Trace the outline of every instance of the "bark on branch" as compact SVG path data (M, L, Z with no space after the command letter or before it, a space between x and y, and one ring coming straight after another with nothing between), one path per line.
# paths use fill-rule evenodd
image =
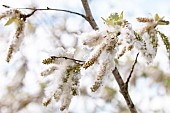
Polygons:
M86 18L87 20L90 24L94 30L98 30L99 29L92 15L91 10L88 3L88 0L81 0L82 2L82 4L84 8L86 14Z
M112 72L119 86L121 94L122 94L128 106L130 111L132 112L130 113L137 113L137 111L133 102L129 94L128 89L128 84L130 79L136 63L137 63L137 59L139 54L139 52L136 57L135 61L133 65L130 73L126 82L124 82L116 66L115 68Z

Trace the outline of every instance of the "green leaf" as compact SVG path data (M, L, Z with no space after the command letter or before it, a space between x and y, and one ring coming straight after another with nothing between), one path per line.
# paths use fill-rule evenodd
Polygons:
M113 13L115 14L111 14L109 17L109 20L115 20L115 21L119 20L119 16L118 13Z
M115 24L111 21L113 20L107 19L105 19L101 17L107 25L113 25Z
M118 59L116 59L115 57L114 61L118 66L119 63Z
M142 76L146 78L147 76L148 78L148 74L144 72L143 72Z
M122 22L121 21L117 21L116 24L121 26L122 24Z
M123 10L120 15L119 19L123 19Z
M6 22L5 26L7 26L13 23L13 22L18 23L19 20L15 17L11 17L13 18L8 18L10 19Z
M13 23L15 19L13 16L12 18L8 18L10 19L6 22L5 26L9 25Z
M158 14L156 12L155 17L155 21L161 20L160 19L160 18Z
M109 100L111 100L116 94L116 90L111 87L107 86L106 85L104 90L106 95ZM110 98L109 99L109 97L110 97Z
M166 88L170 89L170 78L168 76L166 79L165 77L165 82L164 83L166 86Z
M102 18L107 25L112 25L110 26L118 25L122 25L123 14L123 10L120 15L118 13L114 13L110 14L110 16L106 19Z
M28 28L31 29L33 28L33 26L31 22L29 21L27 21Z
M41 89L44 89L45 87L45 83L39 83Z

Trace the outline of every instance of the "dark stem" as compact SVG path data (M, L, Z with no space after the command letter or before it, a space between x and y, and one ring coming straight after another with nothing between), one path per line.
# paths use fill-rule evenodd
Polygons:
M136 57L135 61L132 67L129 75L127 79L126 84L128 85L129 82L133 72L135 66L137 62L137 60L139 53L136 55Z
M24 15L26 14L21 14L20 17L21 19L22 17L25 22L26 20L26 19L32 16L36 11L37 10L33 10L30 14Z
M52 8L46 7L48 8L14 8L15 9L24 9L36 11L47 11L51 10L56 11L65 12L77 15L83 17L86 21L87 19L88 18L84 15L80 13L68 10L60 9ZM13 7L8 6L6 5L2 5L3 7L8 8L13 8Z
M98 30L98 27L91 13L90 6L89 8L88 1L86 0L82 0L82 2L86 15L84 15L80 13L68 10L60 9L52 8L46 7L48 8L15 8L5 5L1 5L6 8L21 9L33 10L33 14L37 11L50 11L48 10L58 11L65 12L77 15L83 17L88 23L89 21L89 23L94 30Z
M63 57L51 56L52 59L60 59L61 58L74 61L76 63L84 63L86 61L79 60L72 58L67 57Z

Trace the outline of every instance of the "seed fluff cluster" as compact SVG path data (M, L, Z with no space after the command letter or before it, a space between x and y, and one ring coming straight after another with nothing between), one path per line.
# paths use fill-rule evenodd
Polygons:
M61 102L60 110L62 111L69 108L70 103L73 96L79 95L79 80L81 76L80 75L80 67L82 66L82 62L84 61L77 60L73 58L73 54L71 54L63 49L63 51L59 54L55 56L52 56L48 58L43 60L42 64L53 65L47 69L40 74L45 77L50 74L54 77L49 84L49 85L46 89L46 96L43 101L43 105L46 106L50 104L52 100L55 100L57 102Z
M162 25L168 25L169 23L169 21L167 21L163 20L163 16L162 18L157 14L153 17L149 18L145 18L141 17L137 18L137 21L144 24L144 26L138 31L134 30L129 22L123 19L123 12L119 15L118 13L114 13L110 15L107 19L104 19L105 22L109 27L108 33L112 35L116 32L115 31L119 34L117 41L116 47L115 49L117 50L117 54L116 58L121 58L127 51L131 51L134 47L140 51L144 57L146 59L147 63L151 63L155 57L157 53L158 45L158 39L159 41L158 35L160 35L161 39L163 42L167 50L167 53L170 53L169 51L170 47L170 43L167 36L166 36L161 32L158 30L157 26Z
M150 18L140 18L142 17L137 18L137 21L143 23L144 25L144 26L140 31L138 34L138 35L140 38L141 39L137 40L135 44L137 48L141 51L142 54L146 59L148 63L151 63L155 57L157 53L158 45L158 39L159 41L158 34L159 34L162 40L166 47L167 51L169 51L170 44L167 37L162 33L159 30L158 32L157 26L160 25L168 25L169 23L169 21L167 21L163 20L163 16L161 19L157 13L155 16L156 17Z
M41 73L42 77L51 74L55 75L58 79L52 83L53 85L53 90L48 94L42 104L46 106L53 100L60 101L61 103L60 110L62 111L68 108L71 102L72 97L80 94L79 91L79 81L82 75L83 75L82 71L88 71L95 68L89 68L95 66L99 67L95 76L94 82L90 88L92 92L97 91L100 87L104 85L104 81L106 77L115 67L115 61L119 59L134 48L138 50L146 59L148 63L152 62L156 55L158 46L158 34L159 34L166 47L168 52L170 49L168 37L167 37L155 28L159 25L166 24L164 25L170 24L161 18L156 14L154 18L143 18L141 17L137 18L137 21L144 24L144 27L138 31L133 30L132 25L127 21L123 19L123 11L121 14L115 13L111 14L107 19L103 19L105 23L108 27L107 30L94 30L90 32L81 34L78 39L81 44L82 49L89 49L90 53L86 58L81 58L85 61L74 59L76 53L70 54L67 53L69 52L63 49L63 53L59 55L53 56L43 60L43 64L49 65L53 64L53 66L46 70Z
M15 9L10 9L12 10L9 10L5 12L0 15L0 19L5 18L9 18L9 19L5 25L9 25L13 22L15 22L17 27L15 33L15 35L10 44L9 47L6 59L7 63L8 61L9 63L12 56L13 52L16 52L20 44L19 45L20 41L20 37L23 31L24 27L24 20L23 20L20 18L22 14L19 10Z
M8 18L8 20L5 25L6 26L11 24L14 23L16 24L16 30L13 38L11 42L10 43L9 48L7 54L6 61L9 62L10 62L11 59L14 52L17 52L23 39L22 40L23 36L23 34L26 18L27 18L34 14L35 11L31 12L33 13L27 14L27 15L22 13L22 12L17 9L11 9L5 12L0 15L0 20L4 18Z

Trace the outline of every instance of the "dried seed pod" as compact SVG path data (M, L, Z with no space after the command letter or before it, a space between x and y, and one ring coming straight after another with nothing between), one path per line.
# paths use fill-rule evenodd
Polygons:
M51 100L51 98L44 98L43 102L41 103L45 106L48 106L50 104Z
M138 22L144 22L142 23L151 22L155 21L151 18L147 18L140 17L136 18Z
M94 92L101 86L103 79L104 75L105 75L107 63L105 62L103 62L100 67L100 69L96 79L94 85L90 88L92 92Z
M6 59L7 62L10 62L12 55L14 51L14 46L16 45L12 44L11 44L8 50L7 56Z
M106 45L105 43L102 43L98 49L95 53L96 54L91 55L93 56L87 60L83 66L83 68L87 69L89 67L94 64L94 63L98 58L104 49L105 49Z

